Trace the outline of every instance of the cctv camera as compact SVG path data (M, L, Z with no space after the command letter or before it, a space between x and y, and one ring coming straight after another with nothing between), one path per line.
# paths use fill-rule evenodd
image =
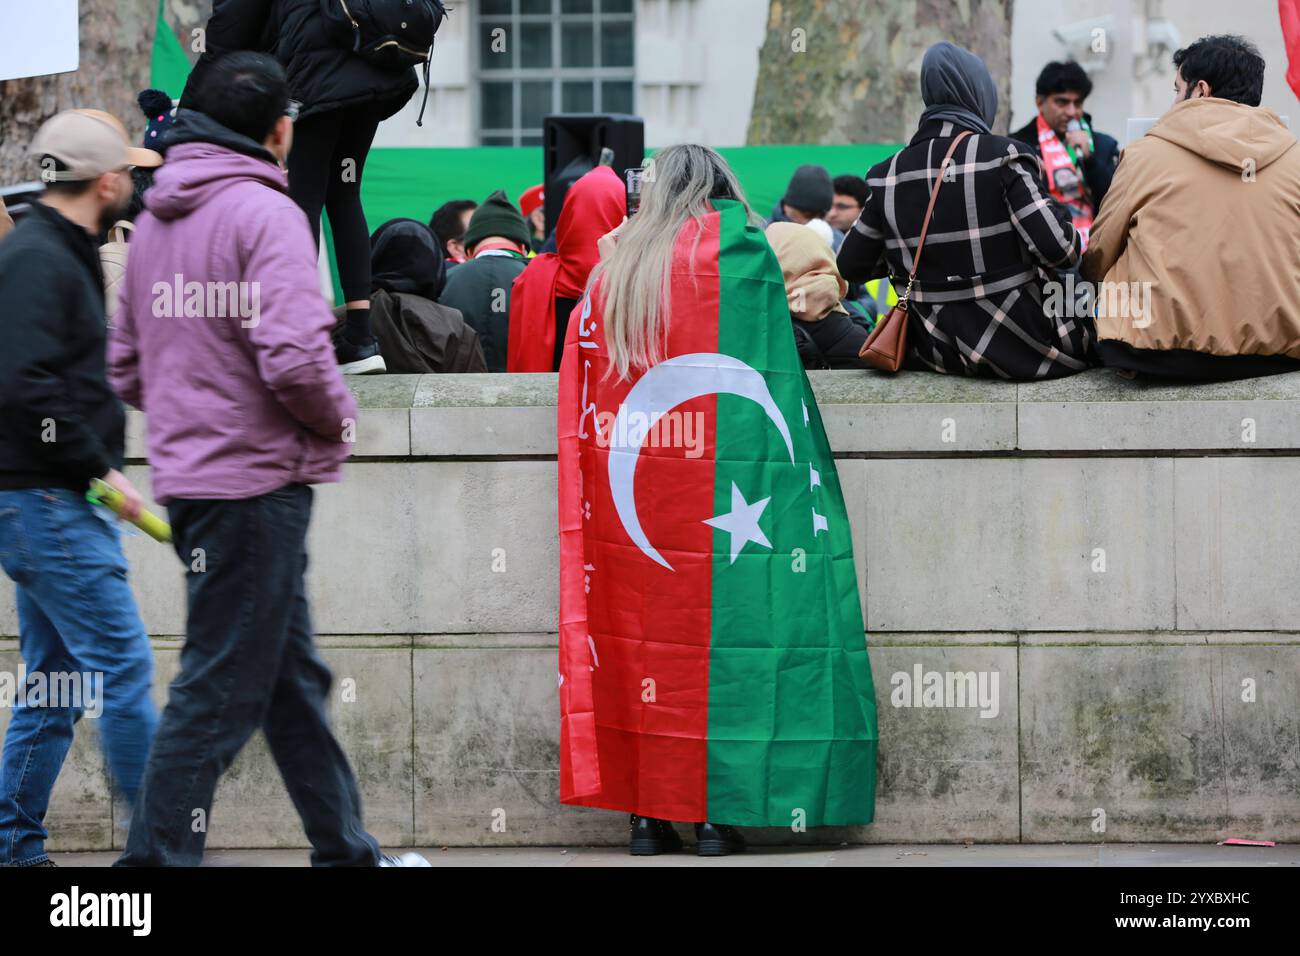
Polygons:
M1090 72L1102 68L1110 58L1115 26L1115 19L1112 14L1063 24L1052 32L1065 48L1067 55Z

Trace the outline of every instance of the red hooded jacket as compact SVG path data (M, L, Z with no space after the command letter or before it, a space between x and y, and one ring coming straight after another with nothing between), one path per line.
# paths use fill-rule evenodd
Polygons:
M600 166L581 177L568 189L556 231L558 253L537 255L513 281L510 305L507 370L511 372L555 372L556 316L556 298L577 299L585 288L589 274L600 259L596 241L621 223L625 214L626 191L623 182L611 168Z

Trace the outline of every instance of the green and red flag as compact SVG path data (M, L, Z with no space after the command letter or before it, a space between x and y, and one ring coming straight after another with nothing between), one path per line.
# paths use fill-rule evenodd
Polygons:
M711 213L685 226L676 239L665 359L625 380L610 374L600 304L585 298L569 325L560 377L559 428L561 801L666 819L757 826L866 824L873 818L877 732L875 704L845 505L823 426L794 344L781 269L763 234L737 201L717 200Z
M1300 99L1300 0L1279 0L1279 11L1284 43L1289 61L1286 79L1296 96Z

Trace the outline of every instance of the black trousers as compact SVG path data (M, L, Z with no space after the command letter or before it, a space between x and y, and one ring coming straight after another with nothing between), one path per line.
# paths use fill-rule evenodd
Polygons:
M1227 381L1285 373L1300 370L1300 361L1284 355L1255 355L1251 354L1222 356L1182 349L1159 350L1135 348L1127 343L1103 339L1096 345L1103 365L1138 373L1149 379L1191 383Z
M361 182L366 159L383 112L368 104L309 116L295 124L293 145L288 161L290 195L304 211L319 243L322 208L328 213L342 290L346 301L368 300L371 293L371 277L369 231L361 200Z
M375 866L380 856L377 842L363 829L361 801L354 774L328 724L326 706L332 675L315 650L304 581L307 560L305 541L310 518L313 491L304 485L291 485L248 500L175 500L168 507L176 552L186 566L187 622L180 672L172 683L134 808L126 849L116 865L197 866L202 858L211 803L218 780L257 728L263 730L280 773L313 848L312 863L318 866Z

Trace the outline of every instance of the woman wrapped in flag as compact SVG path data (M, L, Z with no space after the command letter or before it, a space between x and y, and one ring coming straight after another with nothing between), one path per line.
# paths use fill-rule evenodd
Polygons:
M725 160L705 147L685 144L660 151L647 171L640 211L609 237L567 330L560 376L559 419L561 801L632 814L631 852L648 855L682 847L670 821L693 822L700 855L722 855L744 847L737 826L806 828L870 823L873 818L877 737L875 704L845 506L822 423L794 344L781 268Z

